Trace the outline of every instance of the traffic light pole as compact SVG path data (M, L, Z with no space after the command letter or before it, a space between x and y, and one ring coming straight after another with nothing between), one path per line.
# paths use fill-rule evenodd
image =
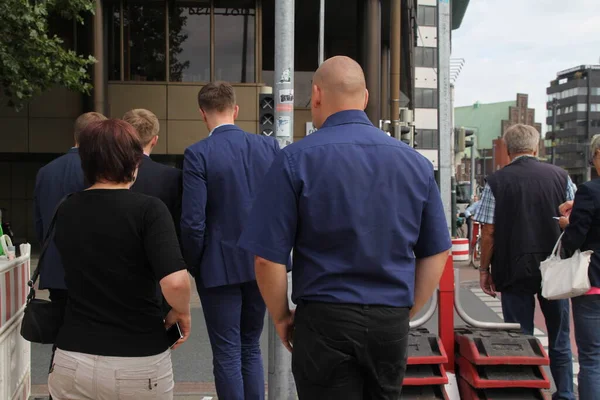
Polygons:
M275 0L275 69L274 73L275 89L273 94L275 99L275 136L282 148L293 142L294 80L294 52L295 0ZM281 342L276 332L272 319L269 318L268 340L269 344L268 351L269 355L268 362L268 398L275 400L294 400L296 391L291 368L291 355ZM288 273L288 298L291 285Z
M438 81L439 85L438 96L438 117L440 146L439 147L439 163L440 191L446 217L449 234L451 231L451 227L454 222L452 216L455 210L451 210L451 179L452 157L451 151L452 125L452 111L450 85L450 36L451 32L450 21L450 5L449 0L438 0L437 5L438 27L437 50L438 48Z

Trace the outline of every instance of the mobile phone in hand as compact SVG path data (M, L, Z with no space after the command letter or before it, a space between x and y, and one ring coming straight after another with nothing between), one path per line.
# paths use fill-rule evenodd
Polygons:
M171 349L176 343L177 343L179 339L183 338L180 328L178 323L175 323L175 324L168 328L167 331L167 336L169 341L169 345Z

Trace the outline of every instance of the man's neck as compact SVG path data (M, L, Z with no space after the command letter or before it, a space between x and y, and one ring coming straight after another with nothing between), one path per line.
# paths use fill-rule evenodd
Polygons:
M143 150L143 151L146 156L150 156L153 149L154 148L150 145L146 146Z
M229 124L233 125L234 124L234 120L230 118L224 118L220 119L210 120L207 124L209 131L212 131L216 128L222 125L225 125Z

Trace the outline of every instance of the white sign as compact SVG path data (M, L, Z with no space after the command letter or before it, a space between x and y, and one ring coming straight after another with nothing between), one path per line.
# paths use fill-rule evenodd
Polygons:
M316 131L317 129L313 126L312 122L306 122L306 126L305 131L306 136L307 136Z

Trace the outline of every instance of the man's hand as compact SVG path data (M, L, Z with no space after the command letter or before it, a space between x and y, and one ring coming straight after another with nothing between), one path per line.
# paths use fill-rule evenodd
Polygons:
M489 270L482 270L484 271L480 271L480 286L483 291L490 296L495 297L496 297L495 287L490 273Z
M295 310L290 310L288 315L280 321L274 322L275 327L280 339L288 351L292 352L293 348L293 340L294 324L294 320Z
M569 217L571 213L573 207L573 203L575 203L571 200L569 201L567 201L559 206L559 212L562 216L567 217Z
M171 348L174 350L182 344L189 338L191 331L191 313L182 314L178 313L172 309L167 315L165 321L165 328L167 329L176 323L178 323L183 337L177 341L175 345Z
M558 221L561 228L562 229L564 230L569 224L569 216L563 216L559 218L559 221Z

